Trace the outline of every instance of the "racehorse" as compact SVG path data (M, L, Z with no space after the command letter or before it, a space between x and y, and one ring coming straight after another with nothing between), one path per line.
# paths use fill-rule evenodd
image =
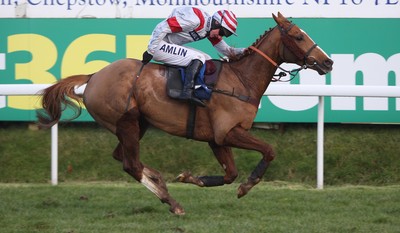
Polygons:
M119 142L113 153L113 157L122 162L125 171L155 194L162 202L168 204L171 212L178 215L186 213L180 204L171 197L160 173L141 162L139 152L139 142L150 125L160 129L172 135L185 137L191 105L186 102L181 102L168 97L166 91L167 74L165 64L149 63L143 67L141 61L133 59L124 59L113 62L92 75L74 75L59 81L42 92L42 109L37 111L38 120L41 125L49 127L59 122L63 110L68 106L77 110L76 117L80 115L81 105L76 104L75 100L85 105L87 110L96 122L108 129L118 138ZM333 63L329 57L305 32L278 12L278 16L271 14L278 25L268 30L248 48L245 54L235 60L223 61L221 69L214 90L223 90L212 94L205 107L195 109L196 117L192 139L207 142L225 172L225 176L194 176L189 172L184 172L177 177L178 181L194 184L203 187L231 184L238 175L232 152L232 147L261 152L262 158L246 181L239 186L237 194L239 198L247 194L252 187L259 183L275 155L272 147L251 135L249 131L258 110L259 102L278 69L282 63L294 63L303 68L313 69L321 75L331 72ZM75 94L75 88L87 84L83 94Z

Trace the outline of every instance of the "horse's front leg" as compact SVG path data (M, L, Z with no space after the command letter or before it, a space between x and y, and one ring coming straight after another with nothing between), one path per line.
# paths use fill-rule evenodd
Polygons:
M213 142L209 142L209 145L213 152L216 158L222 167L225 171L225 176L205 176L197 177L193 176L190 172L185 172L180 174L177 178L178 181L186 183L190 183L195 184L201 187L205 187L220 186L226 184L231 184L236 178L238 174L235 164L232 151L230 147L220 146Z
M251 135L248 131L240 127L235 127L227 134L224 140L224 144L227 145L238 148L259 151L263 156L259 163L248 178L247 182L241 184L238 190L238 198L240 198L247 194L250 190L253 187L260 182L268 167L271 161L274 159L275 155L273 149L270 145L265 143Z

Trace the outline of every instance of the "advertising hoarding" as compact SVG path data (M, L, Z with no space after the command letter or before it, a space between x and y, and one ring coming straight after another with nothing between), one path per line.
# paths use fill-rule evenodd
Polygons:
M250 5L242 6L237 2L226 7L234 10L239 17L238 37L230 37L225 40L234 47L248 47L266 30L276 25L271 18L271 13L281 12L292 20L308 33L331 57L335 63L332 73L322 76L310 70L303 71L289 83L274 83L270 85L300 85L304 84L400 86L400 47L397 41L400 36L400 19L395 17L400 7L400 3L393 1L324 1L291 1L264 1L265 14L247 18L248 12L258 12L259 8ZM141 59L141 55L145 49L152 29L169 10L155 14L157 6L164 6L158 1L141 1L148 18L130 17L111 18L100 14L105 9L114 9L118 4L107 7L103 5L98 16L104 18L73 18L67 9L65 14L60 13L58 18L51 18L54 12L45 11L42 18L20 18L10 17L0 18L0 84L36 84L53 83L60 78L75 74L95 72L113 61L127 57ZM325 122L369 122L396 123L400 122L400 100L396 98L340 97L325 97ZM256 122L316 122L318 97L298 97L264 96L261 102L259 113L256 118ZM0 96L0 121L10 120L35 121L35 110L38 106L38 97L16 96ZM209 53L213 58L218 58L218 54L206 40L190 45ZM359 6L360 12L349 11L349 19L338 13L341 9L349 10ZM36 1L58 10L55 3L60 1ZM21 3L17 1L0 1L0 8L3 16L5 3ZM33 1L27 1L26 15L31 11ZM335 13L326 17L320 16L324 9ZM86 111L79 120L92 120ZM211 13L214 8L223 8L219 5L206 6ZM308 14L303 11L294 12L295 7L301 9L308 7ZM380 7L385 7L387 15L377 11ZM87 10L96 5L80 5ZM77 3L76 7L84 12ZM286 69L293 67L285 64ZM18 9L13 4L14 12Z
M192 6L204 8L211 12L222 9L228 9L234 11L237 16L241 18L261 18L270 17L270 13L280 11L295 18L388 18L398 18L399 14L400 4L399 0L0 0L0 17L11 18L16 17L39 18L85 18L89 17L94 18L166 18L173 8L183 6Z

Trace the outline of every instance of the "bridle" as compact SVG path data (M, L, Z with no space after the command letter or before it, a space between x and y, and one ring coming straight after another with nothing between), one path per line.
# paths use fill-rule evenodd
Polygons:
M289 82L296 77L299 72L304 69L310 68L318 64L314 61L311 65L307 62L311 53L318 45L315 43L305 52L297 46L294 42L293 37L288 34L291 29L296 25L292 23L286 29L279 25L278 25L281 35L282 41L285 47L290 51L299 59L303 60L303 65L296 69L289 71L285 69L280 66L267 55L256 47L252 46L248 47L259 54L280 70L279 74L276 74L277 78L272 79L273 82L280 81L285 82ZM288 80L281 80L281 78L287 75L288 74L292 77ZM281 56L284 61L284 49Z
M293 40L293 37L287 33L293 28L294 24L293 23L286 29L282 28L284 27L278 26L282 36L282 41L285 47L291 51L296 57L303 60L304 64L300 68L289 71L281 67L271 58L262 51L254 46L250 46L249 48L257 53L263 57L268 61L274 66L282 71L278 74L273 76L280 76L277 78L272 78L271 81L275 82L279 81L284 82L290 82L294 78L295 78L300 70L305 69L318 65L314 62L313 64L308 64L307 60L313 49L317 47L317 44L315 44L305 52L302 51ZM210 87L212 91L217 93L227 95L236 98L242 101L247 102L257 107L259 106L259 99L249 96L242 95L235 93L235 88L231 91L222 90L214 87ZM281 78L287 75L288 74L292 77L288 80L281 80ZM260 44L262 40L267 37L263 37L261 41L257 42ZM271 30L267 31L270 32Z

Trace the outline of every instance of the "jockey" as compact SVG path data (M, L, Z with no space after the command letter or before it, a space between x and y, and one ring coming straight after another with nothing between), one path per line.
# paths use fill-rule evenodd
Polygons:
M228 37L235 33L236 36L237 20L235 15L232 11L224 10L220 10L211 16L202 10L194 7L180 7L174 9L168 18L160 22L153 31L147 49L143 54L142 64L146 64L152 59L159 62L186 67L184 87L178 99L187 100L204 107L204 103L193 95L193 90L196 76L206 60L211 59L210 55L195 49L186 47L181 45L207 38L218 52L225 56L238 55L244 52L245 48L234 48L228 45L222 38L223 36Z

